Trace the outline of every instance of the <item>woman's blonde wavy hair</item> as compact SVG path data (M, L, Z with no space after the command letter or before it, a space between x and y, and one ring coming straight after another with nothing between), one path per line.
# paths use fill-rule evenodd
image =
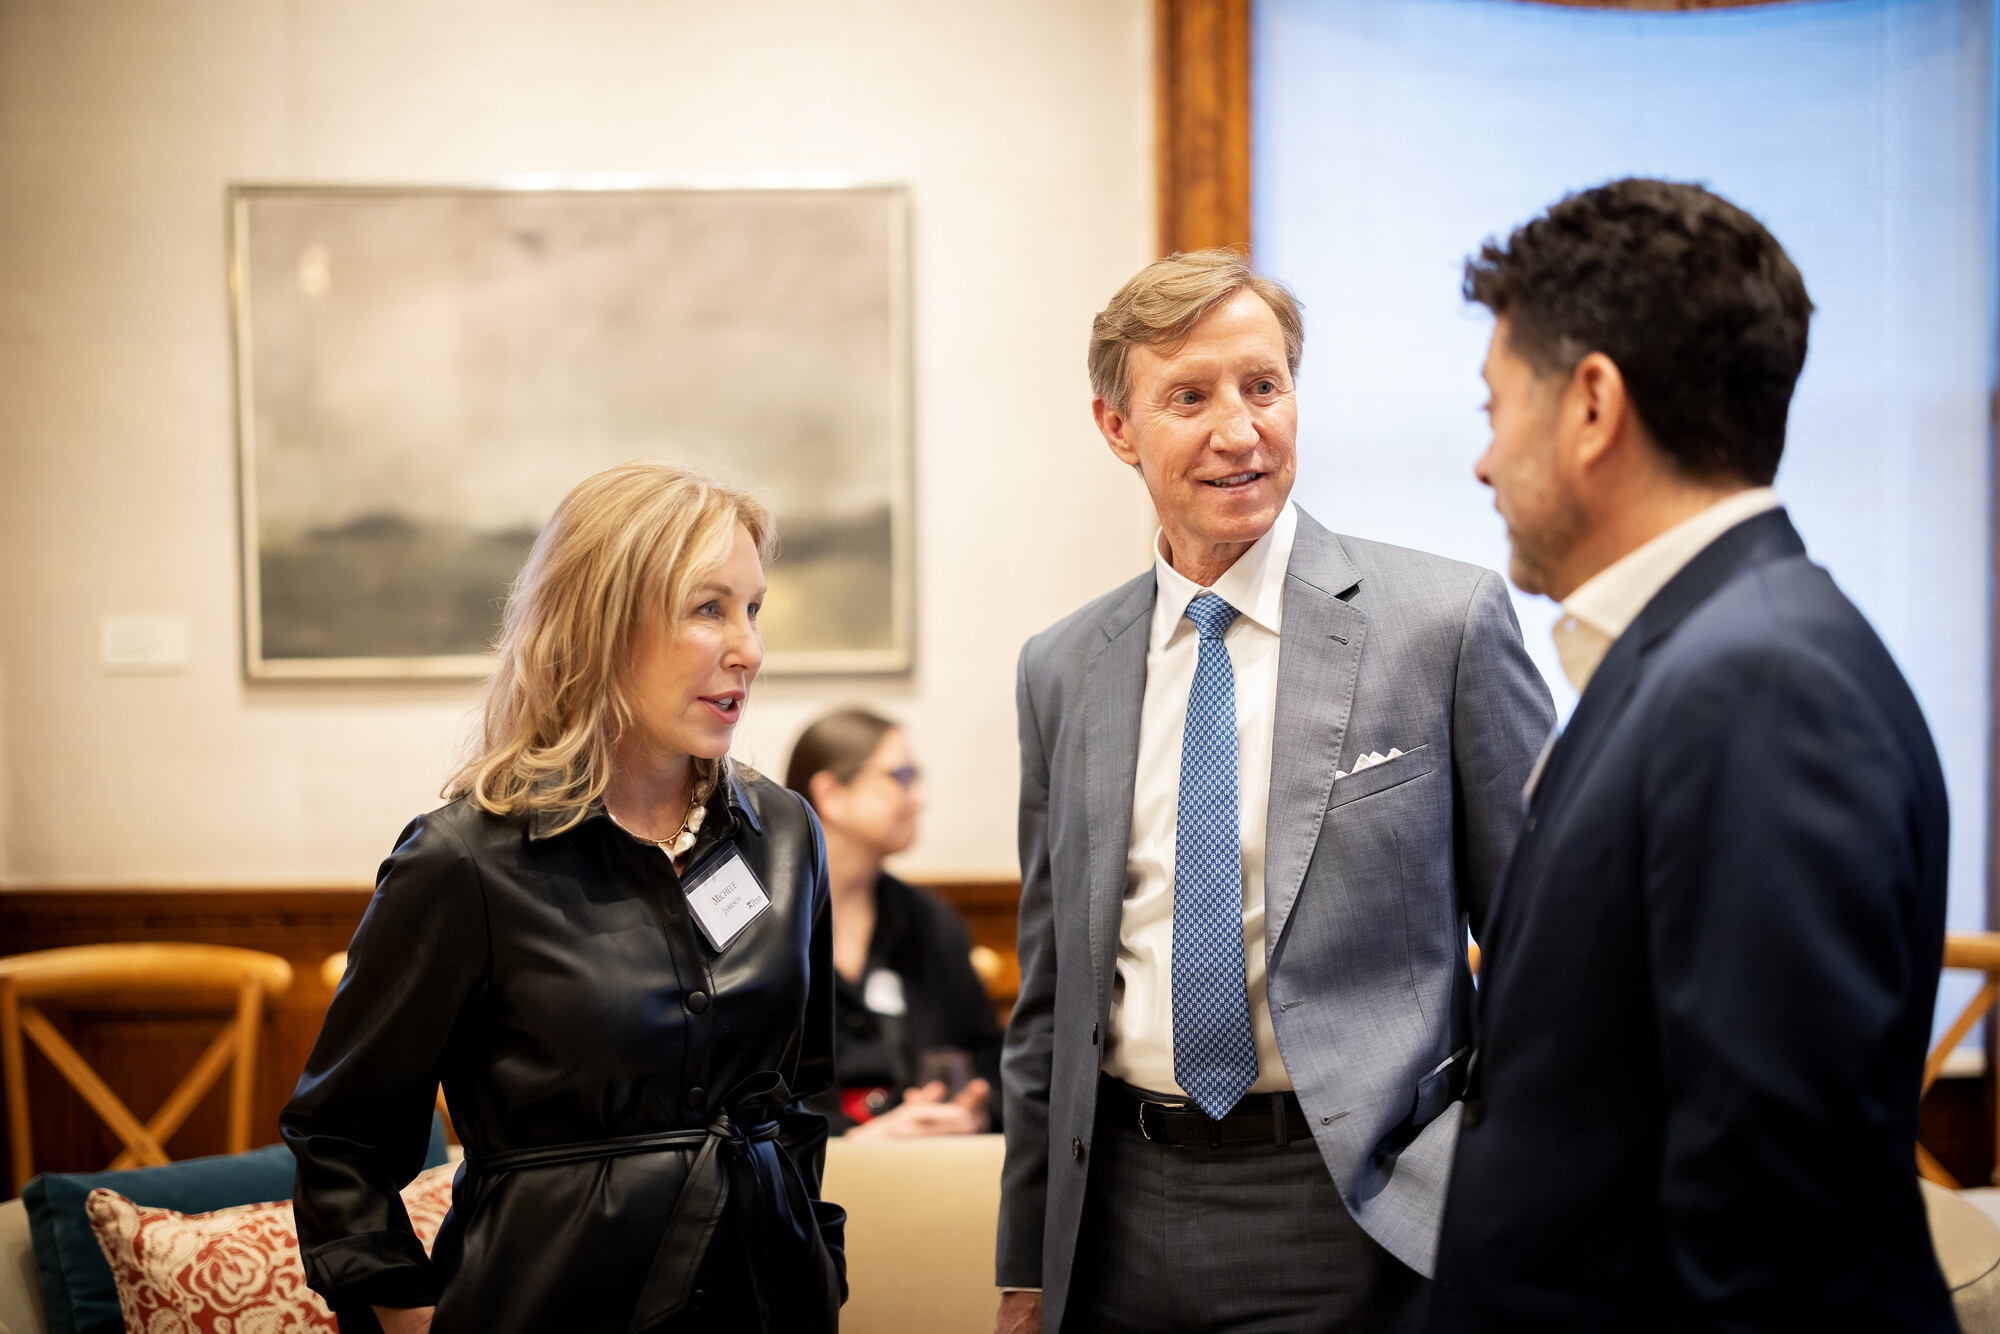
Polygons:
M775 537L771 512L753 495L663 462L631 462L595 474L570 491L541 532L509 594L497 646L500 658L484 691L482 730L476 748L446 784L445 798L468 796L483 809L499 815L558 813L555 832L575 826L606 789L616 740L634 718L626 680L642 631L657 617L682 617L691 588L726 560L737 523L748 529L762 560L769 561Z

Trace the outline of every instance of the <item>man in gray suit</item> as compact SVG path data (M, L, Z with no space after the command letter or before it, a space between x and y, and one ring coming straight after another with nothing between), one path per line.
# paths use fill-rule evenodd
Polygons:
M1327 531L1290 503L1302 328L1294 299L1231 251L1211 251L1159 260L1132 279L1095 320L1089 356L1098 425L1115 456L1139 471L1160 517L1154 568L1034 637L1020 658L1022 984L1003 1061L1007 1144L997 1261L1001 1331L1355 1330L1391 1327L1417 1305L1432 1262L1467 1061L1471 983L1464 950L1522 820L1521 790L1554 717L1547 689L1527 658L1502 578L1487 570Z

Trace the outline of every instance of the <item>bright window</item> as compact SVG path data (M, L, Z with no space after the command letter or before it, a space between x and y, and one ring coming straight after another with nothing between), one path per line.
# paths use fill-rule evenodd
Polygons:
M1254 225L1259 266L1292 284L1305 302L1308 336L1302 380L1299 501L1330 527L1506 569L1504 533L1470 467L1485 443L1479 370L1491 321L1458 297L1461 262L1485 236L1505 233L1565 193L1628 174L1702 181L1762 219L1794 257L1817 307L1777 485L1809 547L1880 630L1922 702L1942 756L1952 801L1951 926L1985 927L1989 704L1990 438L1995 280L1993 0L1833 0L1697 13L1606 12L1497 0L1258 0L1254 22ZM1554 604L1516 596L1527 640L1565 711L1575 702L1548 643ZM1955 1014L1973 981L1952 977L1940 1007Z

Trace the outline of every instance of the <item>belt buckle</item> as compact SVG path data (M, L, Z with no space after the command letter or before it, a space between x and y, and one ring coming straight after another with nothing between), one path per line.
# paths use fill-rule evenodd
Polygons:
M1162 1139L1157 1140L1151 1135L1147 1126L1145 1114L1148 1107L1157 1107L1166 1110L1182 1111L1194 1105L1190 1102L1157 1102L1144 1098L1134 1097L1133 1101L1137 1104L1137 1120L1143 1138L1148 1142L1172 1143L1173 1141Z

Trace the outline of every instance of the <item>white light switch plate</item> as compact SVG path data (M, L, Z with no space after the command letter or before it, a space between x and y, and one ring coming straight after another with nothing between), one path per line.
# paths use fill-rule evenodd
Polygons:
M100 622L100 652L102 668L108 674L143 674L184 672L188 663L188 625L186 616L181 614L150 614L146 615L103 615Z

